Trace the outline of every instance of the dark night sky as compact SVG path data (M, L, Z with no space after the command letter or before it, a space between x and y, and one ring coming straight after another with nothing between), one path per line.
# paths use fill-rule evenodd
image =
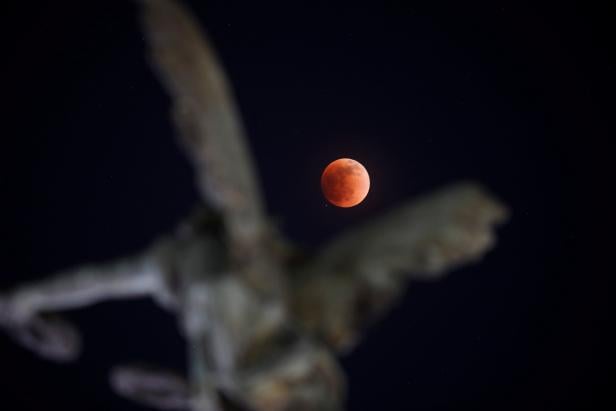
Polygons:
M233 83L259 169L270 211L291 239L310 250L345 228L359 224L402 200L464 178L480 181L512 208L512 220L499 230L499 245L479 264L461 268L442 282L411 285L406 297L353 354L342 359L350 378L349 410L545 410L598 409L601 396L613 388L613 369L607 353L607 267L588 263L603 231L601 181L609 164L604 144L613 129L612 77L616 74L612 39L614 14L591 5L503 2L376 2L366 5L320 2L267 6L254 2L196 0L191 3L216 46ZM21 2L1 14L3 120L0 126L0 224L2 231L0 285L3 289L86 261L99 261L135 252L173 227L198 201L189 166L175 143L168 115L169 101L146 64L134 3L121 0L99 1ZM0 334L0 394L14 411L40 409L137 410L142 408L112 395L106 381L111 365L137 360L183 369L185 349L171 317L146 300L102 304L68 314L83 332L85 349L80 362L62 366L41 361ZM344 155L361 161L371 173L372 190L365 204L344 211L326 206L319 190L319 173L328 162Z

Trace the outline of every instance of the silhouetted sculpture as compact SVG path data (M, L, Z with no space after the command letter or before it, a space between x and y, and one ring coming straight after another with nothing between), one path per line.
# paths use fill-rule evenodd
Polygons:
M159 240L141 254L102 265L85 266L57 274L50 279L21 287L0 296L0 325L19 342L46 358L62 361L75 359L80 346L77 332L70 325L47 313L88 305L106 299L152 297L162 306L176 313L180 327L188 342L190 376L186 379L171 372L140 366L115 367L110 382L119 394L161 409L287 411L340 411L344 404L345 380L336 360L336 353L352 348L366 327L399 297L408 279L434 279L461 264L477 260L494 244L493 227L505 219L508 211L475 183L458 184L403 205L355 230L343 234L302 263L291 264L284 253L286 242L268 221L244 134L225 75L204 35L191 15L174 0L142 0L144 33L151 50L151 64L172 99L174 120L180 140L195 169L197 182L204 204L173 233Z

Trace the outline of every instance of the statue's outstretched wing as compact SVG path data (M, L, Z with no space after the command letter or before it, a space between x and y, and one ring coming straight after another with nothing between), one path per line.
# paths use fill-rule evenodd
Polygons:
M221 213L234 246L251 247L252 243L259 241L264 225L263 206L255 170L244 135L240 117L226 76L210 44L191 14L178 2L170 0L141 0L143 7L143 31L151 52L151 65L172 98L174 120L180 140L195 169L199 192L207 204Z
M397 208L357 229L343 234L328 245L309 263L297 271L292 279L293 307L295 314L305 327L338 349L344 349L353 345L364 327L387 308L403 290L408 278L437 278L450 269L478 259L495 244L493 227L506 219L508 211L476 184L464 183L443 189L433 194Z

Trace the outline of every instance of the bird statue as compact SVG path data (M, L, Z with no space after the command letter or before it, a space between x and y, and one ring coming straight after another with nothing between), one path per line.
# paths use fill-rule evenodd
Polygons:
M0 293L0 327L17 342L48 359L59 361L75 360L81 350L78 331L54 312L82 307L105 300L150 297L177 316L179 328L188 345L188 376L151 366L130 364L114 367L109 378L113 389L120 395L154 408L202 411L335 411L344 409L346 380L336 357L354 348L369 325L383 316L401 295L408 281L438 279L452 269L478 260L495 245L494 228L507 219L509 210L477 183L461 182L401 205L353 230L341 234L312 254L293 259L289 243L265 214L264 203L240 118L225 73L198 22L178 0L140 0L142 27L152 67L172 101L172 116L178 139L195 171L196 182L202 202L172 233L163 236L139 254L98 265L88 265L61 272L43 280Z

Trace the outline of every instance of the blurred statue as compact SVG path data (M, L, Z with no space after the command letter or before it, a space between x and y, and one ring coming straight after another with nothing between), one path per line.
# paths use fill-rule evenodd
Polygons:
M141 0L144 34L151 52L151 64L173 101L173 117L178 137L195 169L197 185L203 201L196 213L180 224L176 232L161 238L139 255L100 265L84 266L55 275L49 279L0 294L0 325L18 342L46 358L59 361L75 360L81 348L76 330L51 312L80 307L108 299L152 296L162 307L175 312L189 351L189 374L186 378L154 367L128 365L114 368L110 382L118 394L159 409L286 411L331 411L344 409L345 379L335 355L353 347L369 324L389 309L409 279L435 279L461 264L475 261L494 245L493 227L505 220L508 211L475 183L460 183L401 206L355 230L340 235L312 256L300 262L288 258L289 247L264 214L263 202L242 127L225 75L196 20L175 0Z

